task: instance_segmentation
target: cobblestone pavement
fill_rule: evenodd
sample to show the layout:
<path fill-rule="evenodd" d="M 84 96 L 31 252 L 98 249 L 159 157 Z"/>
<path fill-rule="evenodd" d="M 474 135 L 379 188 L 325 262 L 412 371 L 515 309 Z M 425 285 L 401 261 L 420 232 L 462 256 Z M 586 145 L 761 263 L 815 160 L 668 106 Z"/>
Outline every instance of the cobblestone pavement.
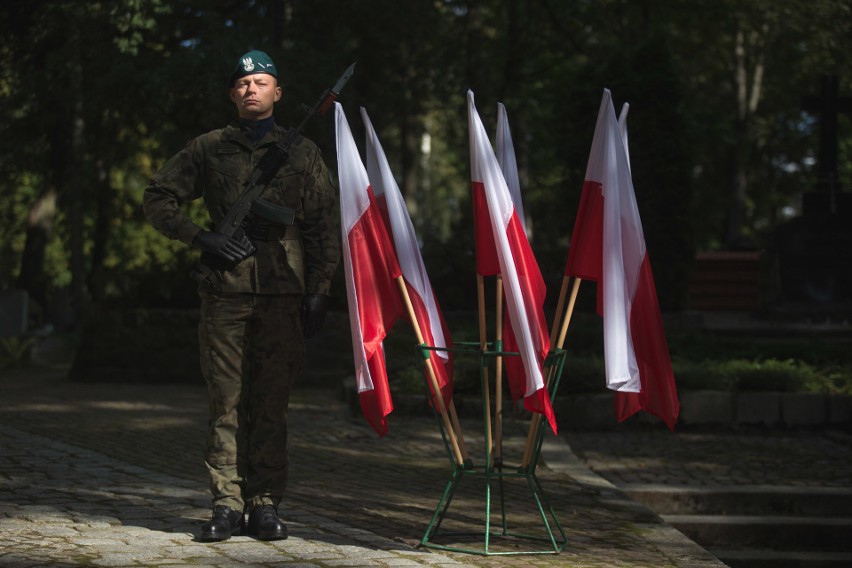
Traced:
<path fill-rule="evenodd" d="M 316 566 L 540 566 L 613 567 L 719 567 L 720 562 L 580 463 L 560 438 L 546 436 L 538 477 L 569 541 L 561 554 L 484 556 L 417 547 L 452 470 L 433 417 L 392 414 L 390 435 L 378 439 L 360 416 L 353 416 L 336 392 L 299 389 L 291 408 L 291 484 L 281 512 L 290 529 L 290 539 L 270 543 L 239 536 L 218 544 L 196 542 L 198 528 L 210 513 L 201 453 L 206 417 L 205 391 L 201 385 L 140 385 L 69 383 L 61 371 L 32 369 L 0 373 L 0 567 L 57 566 Z M 484 528 L 484 484 L 481 477 L 465 475 L 442 528 L 480 530 Z M 504 485 L 510 530 L 542 536 L 542 522 L 523 480 L 507 479 Z M 504 454 L 509 465 L 523 446 L 525 422 L 519 418 L 507 420 Z M 481 421 L 465 420 L 462 427 L 474 461 L 481 458 Z M 493 550 L 529 551 L 531 544 L 512 540 L 498 546 L 492 538 Z"/>

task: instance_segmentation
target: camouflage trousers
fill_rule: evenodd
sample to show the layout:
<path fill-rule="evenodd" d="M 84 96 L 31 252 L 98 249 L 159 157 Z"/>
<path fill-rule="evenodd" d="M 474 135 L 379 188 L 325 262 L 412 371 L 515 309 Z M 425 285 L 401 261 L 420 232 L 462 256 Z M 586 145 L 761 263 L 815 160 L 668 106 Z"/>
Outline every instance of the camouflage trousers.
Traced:
<path fill-rule="evenodd" d="M 199 327 L 199 338 L 201 369 L 208 387 L 209 419 L 205 458 L 214 505 L 225 505 L 237 510 L 249 509 L 260 504 L 271 504 L 277 507 L 285 491 L 288 473 L 287 416 L 291 386 L 301 370 L 304 357 L 304 342 L 300 317 L 301 295 L 220 294 L 201 290 L 201 317 Z"/>

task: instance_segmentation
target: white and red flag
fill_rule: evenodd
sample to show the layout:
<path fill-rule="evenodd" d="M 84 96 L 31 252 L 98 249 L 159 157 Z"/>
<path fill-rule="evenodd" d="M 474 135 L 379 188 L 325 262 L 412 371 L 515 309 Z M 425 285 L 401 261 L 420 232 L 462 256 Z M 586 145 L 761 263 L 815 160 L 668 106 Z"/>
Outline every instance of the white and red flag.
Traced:
<path fill-rule="evenodd" d="M 629 103 L 624 103 L 618 119 L 619 131 L 622 137 L 624 145 L 628 168 L 630 167 L 630 161 L 628 137 L 627 125 L 626 121 L 629 110 Z"/>
<path fill-rule="evenodd" d="M 526 222 L 521 194 L 520 183 L 514 147 L 505 106 L 498 102 L 498 114 L 495 153 L 520 221 L 526 231 Z"/>
<path fill-rule="evenodd" d="M 496 157 L 510 193 L 518 218 L 528 238 L 521 192 L 520 182 L 513 142 L 506 109 L 504 105 L 498 102 L 498 112 L 495 153 Z M 506 370 L 506 374 L 511 385 L 524 385 L 524 371 L 522 363 L 517 357 L 510 357 L 502 359 Z M 503 350 L 509 352 L 516 352 L 519 348 L 511 325 L 508 312 L 504 310 L 503 325 Z M 542 282 L 541 286 L 544 286 L 540 271 L 536 262 L 534 280 Z"/>
<path fill-rule="evenodd" d="M 448 350 L 452 345 L 452 341 L 426 270 L 418 244 L 415 231 L 404 200 L 391 170 L 382 146 L 364 107 L 360 111 L 366 130 L 366 162 L 367 172 L 376 200 L 383 211 L 402 274 L 425 345 L 437 348 L 428 353 L 445 403 L 449 404 L 453 389 L 452 370 L 452 357 Z"/>
<path fill-rule="evenodd" d="M 543 306 L 546 290 L 545 286 L 508 188 L 476 108 L 472 91 L 467 92 L 469 121 L 472 186 L 475 217 L 477 272 L 482 276 L 498 274 L 502 277 L 508 315 L 524 371 L 518 382 L 509 377 L 510 390 L 516 399 L 523 395 L 525 409 L 545 415 L 554 433 L 558 430 L 542 371 L 542 365 L 550 346 Z"/>
<path fill-rule="evenodd" d="M 565 274 L 598 282 L 598 312 L 604 319 L 604 352 L 607 387 L 616 391 L 615 403 L 618 420 L 623 421 L 641 409 L 660 418 L 673 430 L 679 411 L 679 404 L 657 296 L 632 182 L 626 147 L 626 129 L 620 132 L 609 90 L 605 88 L 598 116 L 579 207 L 572 235 Z"/>
<path fill-rule="evenodd" d="M 402 274 L 384 222 L 369 183 L 367 173 L 361 160 L 342 107 L 339 103 L 335 103 L 337 151 L 344 267 L 357 386 L 363 413 L 369 424 L 382 436 L 389 432 L 386 417 L 393 409 L 385 363 L 383 340 L 395 321 L 403 312 L 399 289 L 394 280 Z"/>

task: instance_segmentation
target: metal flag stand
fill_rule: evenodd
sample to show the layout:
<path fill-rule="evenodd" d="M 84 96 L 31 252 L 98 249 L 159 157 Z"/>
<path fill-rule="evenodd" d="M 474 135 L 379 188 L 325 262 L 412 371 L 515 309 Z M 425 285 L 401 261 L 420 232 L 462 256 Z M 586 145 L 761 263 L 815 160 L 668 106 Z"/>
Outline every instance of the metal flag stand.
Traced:
<path fill-rule="evenodd" d="M 419 356 L 427 358 L 430 350 L 452 351 L 456 355 L 479 357 L 481 379 L 483 387 L 483 413 L 485 425 L 484 463 L 478 466 L 470 458 L 460 462 L 452 450 L 444 422 L 436 410 L 436 418 L 452 469 L 451 474 L 420 544 L 425 547 L 450 551 L 482 555 L 559 554 L 567 544 L 566 536 L 546 496 L 536 473 L 544 431 L 543 420 L 534 421 L 533 443 L 526 464 L 511 470 L 505 465 L 505 455 L 493 456 L 490 435 L 490 404 L 488 394 L 488 368 L 502 357 L 520 356 L 515 352 L 503 352 L 501 340 L 491 344 L 471 343 L 457 343 L 453 349 L 439 349 L 423 344 L 417 346 Z M 461 483 L 467 477 L 477 477 L 483 480 L 485 492 L 485 522 L 483 531 L 441 531 L 441 527 Z M 507 498 L 504 488 L 504 480 L 517 479 L 525 481 L 541 519 L 546 537 L 510 531 L 506 511 Z M 550 369 L 549 391 L 551 398 L 555 397 L 564 364 L 566 352 L 560 349 L 552 349 L 543 366 Z M 492 523 L 492 492 L 496 488 L 499 494 L 500 523 Z M 511 544 L 512 550 L 494 550 L 492 539 Z M 460 540 L 482 542 L 477 548 L 454 545 Z M 444 537 L 454 539 L 453 544 L 438 544 L 434 539 Z M 528 543 L 540 544 L 544 547 L 534 548 Z"/>

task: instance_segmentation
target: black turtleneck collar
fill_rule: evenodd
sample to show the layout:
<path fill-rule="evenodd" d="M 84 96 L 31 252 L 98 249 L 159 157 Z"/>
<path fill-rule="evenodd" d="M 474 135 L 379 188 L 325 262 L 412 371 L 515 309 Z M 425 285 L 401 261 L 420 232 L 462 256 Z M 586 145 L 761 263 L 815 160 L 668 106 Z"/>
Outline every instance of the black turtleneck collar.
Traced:
<path fill-rule="evenodd" d="M 274 115 L 263 119 L 255 120 L 239 118 L 240 128 L 250 134 L 253 144 L 257 145 L 262 138 L 275 127 Z"/>

